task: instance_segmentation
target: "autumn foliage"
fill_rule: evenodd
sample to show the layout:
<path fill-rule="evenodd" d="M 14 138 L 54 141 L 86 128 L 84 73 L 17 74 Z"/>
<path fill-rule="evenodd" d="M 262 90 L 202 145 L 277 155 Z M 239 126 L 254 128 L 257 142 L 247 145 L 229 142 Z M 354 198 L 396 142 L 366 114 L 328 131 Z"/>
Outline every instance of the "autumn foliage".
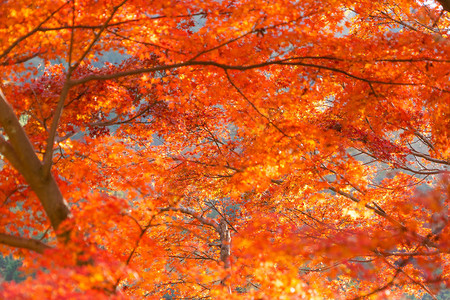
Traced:
<path fill-rule="evenodd" d="M 78 0 L 2 0 L 0 8 L 0 253 L 22 258 L 27 279 L 20 283 L 4 282 L 0 287 L 1 299 L 203 299 L 360 299 L 367 297 L 397 299 L 409 295 L 434 297 L 450 286 L 449 174 L 450 154 L 450 1 L 374 0 L 345 1 L 239 0 L 208 1 Z"/>

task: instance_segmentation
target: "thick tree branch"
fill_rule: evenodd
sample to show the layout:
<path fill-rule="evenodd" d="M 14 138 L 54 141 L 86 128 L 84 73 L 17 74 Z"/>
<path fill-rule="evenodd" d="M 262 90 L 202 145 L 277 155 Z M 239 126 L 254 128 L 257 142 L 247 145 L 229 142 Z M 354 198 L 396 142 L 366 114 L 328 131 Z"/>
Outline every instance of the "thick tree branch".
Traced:
<path fill-rule="evenodd" d="M 53 228 L 57 230 L 59 224 L 69 216 L 69 209 L 53 176 L 52 175 L 45 177 L 42 174 L 42 165 L 34 150 L 34 148 L 29 139 L 24 129 L 20 123 L 11 106 L 7 101 L 0 89 L 0 123 L 9 139 L 8 144 L 4 139 L 0 142 L 2 151 L 14 167 L 18 170 L 28 183 L 36 194 L 42 204 L 45 211 L 49 218 Z"/>
<path fill-rule="evenodd" d="M 223 264 L 224 269 L 231 269 L 231 233 L 228 227 L 228 223 L 224 217 L 221 221 L 218 225 L 217 229 L 219 233 L 221 245 L 220 246 L 220 260 Z M 231 286 L 225 282 L 227 281 L 231 274 L 226 274 L 224 278 L 222 278 L 221 283 L 222 285 L 227 286 L 229 292 L 231 295 Z"/>
<path fill-rule="evenodd" d="M 23 167 L 12 146 L 1 136 L 0 137 L 0 154 L 2 154 L 13 166 L 13 167 L 21 173 L 25 171 Z"/>
<path fill-rule="evenodd" d="M 443 9 L 447 11 L 448 12 L 450 12 L 450 0 L 438 0 L 438 2 L 442 5 Z"/>
<path fill-rule="evenodd" d="M 5 146 L 4 150 L 11 152 L 13 148 L 18 160 L 23 167 L 24 175 L 25 177 L 32 176 L 34 172 L 38 173 L 41 167 L 41 163 L 35 153 L 34 149 L 17 117 L 14 112 L 12 106 L 8 103 L 4 94 L 0 91 L 0 123 L 9 139 L 10 148 Z"/>
<path fill-rule="evenodd" d="M 13 247 L 26 249 L 37 252 L 42 254 L 45 250 L 50 249 L 51 249 L 51 247 L 40 241 L 33 239 L 29 239 L 2 233 L 0 233 L 0 244 L 8 245 L 9 246 Z"/>
<path fill-rule="evenodd" d="M 248 65 L 229 65 L 211 61 L 189 61 L 181 63 L 157 66 L 149 68 L 142 68 L 124 71 L 111 74 L 92 75 L 77 79 L 70 82 L 72 86 L 83 84 L 95 80 L 106 80 L 119 78 L 133 75 L 137 75 L 145 73 L 149 73 L 192 66 L 207 66 L 216 67 L 225 70 L 234 70 L 243 71 L 266 67 L 274 65 L 284 65 L 309 67 L 313 68 L 326 70 L 342 74 L 348 77 L 356 79 L 367 83 L 389 85 L 414 86 L 418 84 L 411 82 L 394 82 L 374 80 L 358 76 L 337 68 L 330 67 L 318 64 L 304 63 L 299 60 L 306 58 L 295 58 L 296 61 L 292 61 L 292 57 L 291 59 L 277 60 Z"/>

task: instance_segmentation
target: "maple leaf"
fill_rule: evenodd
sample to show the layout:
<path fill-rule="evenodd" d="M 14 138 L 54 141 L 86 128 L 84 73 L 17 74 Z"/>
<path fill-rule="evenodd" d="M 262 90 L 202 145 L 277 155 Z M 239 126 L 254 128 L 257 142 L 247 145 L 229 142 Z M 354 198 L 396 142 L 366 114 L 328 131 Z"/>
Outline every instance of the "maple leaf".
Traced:
<path fill-rule="evenodd" d="M 0 253 L 21 259 L 27 279 L 21 283 L 1 282 L 0 297 L 10 299 L 104 299 L 147 298 L 301 299 L 386 297 L 395 298 L 426 293 L 434 298 L 449 286 L 449 211 L 450 119 L 449 52 L 450 5 L 448 1 L 289 1 L 187 1 L 95 0 L 5 1 L 0 5 L 0 208 Z"/>

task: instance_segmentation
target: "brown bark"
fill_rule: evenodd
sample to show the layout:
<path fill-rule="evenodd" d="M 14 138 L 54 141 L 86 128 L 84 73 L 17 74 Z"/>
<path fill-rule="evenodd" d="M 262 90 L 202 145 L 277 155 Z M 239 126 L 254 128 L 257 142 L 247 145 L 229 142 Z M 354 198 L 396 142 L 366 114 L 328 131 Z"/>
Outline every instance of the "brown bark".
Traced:
<path fill-rule="evenodd" d="M 220 238 L 221 245 L 220 248 L 220 261 L 223 262 L 225 270 L 229 270 L 231 267 L 231 263 L 230 259 L 231 253 L 231 235 L 227 222 L 223 217 L 218 226 L 218 230 Z M 221 281 L 221 285 L 227 286 L 229 294 L 230 293 L 231 295 L 231 288 L 230 284 L 227 284 L 227 280 L 230 276 L 230 274 L 227 274 Z"/>
<path fill-rule="evenodd" d="M 20 248 L 31 250 L 42 254 L 45 250 L 52 248 L 38 240 L 25 238 L 11 235 L 2 233 L 0 233 L 0 244 L 4 244 L 10 246 Z"/>
<path fill-rule="evenodd" d="M 1 137 L 0 142 L 0 152 L 26 180 L 37 196 L 43 206 L 53 228 L 56 231 L 61 223 L 69 217 L 70 212 L 68 207 L 57 184 L 53 175 L 44 176 L 41 162 L 37 156 L 32 145 L 11 106 L 7 101 L 0 89 L 0 124 L 9 139 L 7 141 Z"/>
<path fill-rule="evenodd" d="M 222 219 L 220 223 L 219 222 L 219 227 L 218 229 L 221 243 L 220 254 L 220 262 L 221 260 L 224 264 L 224 269 L 229 269 L 231 265 L 230 266 L 231 245 L 231 235 L 227 223 L 225 219 Z"/>
<path fill-rule="evenodd" d="M 443 9 L 447 11 L 448 12 L 450 12 L 450 0 L 438 0 L 438 2 L 442 5 Z"/>

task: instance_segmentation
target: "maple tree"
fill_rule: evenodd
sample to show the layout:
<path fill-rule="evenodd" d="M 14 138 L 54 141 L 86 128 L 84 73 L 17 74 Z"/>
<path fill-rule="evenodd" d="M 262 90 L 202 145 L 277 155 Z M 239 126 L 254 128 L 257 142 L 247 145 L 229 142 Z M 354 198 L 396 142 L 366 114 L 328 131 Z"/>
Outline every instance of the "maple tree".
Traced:
<path fill-rule="evenodd" d="M 8 299 L 174 298 L 359 299 L 367 296 L 398 298 L 405 294 L 434 296 L 448 287 L 450 277 L 448 211 L 450 148 L 450 1 L 438 1 L 344 1 L 221 1 L 63 0 L 7 1 L 0 1 L 0 215 L 0 253 L 23 257 L 23 271 L 33 274 L 22 283 L 2 283 L 0 297 Z M 117 64 L 104 57 L 121 54 Z"/>

